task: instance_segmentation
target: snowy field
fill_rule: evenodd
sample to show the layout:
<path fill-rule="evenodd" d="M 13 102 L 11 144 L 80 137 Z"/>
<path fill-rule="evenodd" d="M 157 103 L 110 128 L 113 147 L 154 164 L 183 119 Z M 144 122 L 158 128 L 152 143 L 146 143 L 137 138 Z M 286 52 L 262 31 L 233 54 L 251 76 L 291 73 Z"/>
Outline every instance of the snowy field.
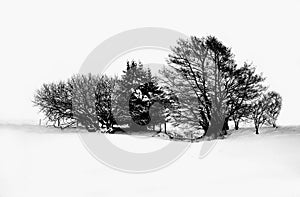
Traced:
<path fill-rule="evenodd" d="M 261 135 L 255 135 L 252 129 L 243 129 L 223 140 L 219 140 L 216 146 L 208 156 L 202 159 L 197 158 L 203 142 L 192 144 L 188 151 L 174 163 L 167 167 L 155 172 L 144 174 L 129 174 L 116 171 L 100 163 L 88 153 L 77 134 L 73 132 L 63 133 L 59 130 L 42 128 L 34 126 L 23 126 L 1 125 L 0 130 L 0 197 L 93 197 L 120 196 L 124 197 L 157 196 L 223 196 L 238 196 L 273 196 L 300 196 L 300 127 L 285 127 L 275 130 L 270 128 L 262 129 Z M 112 135 L 108 137 L 115 143 L 122 142 L 123 148 L 138 150 L 144 150 L 163 147 L 168 141 L 155 138 L 142 139 L 124 135 Z"/>

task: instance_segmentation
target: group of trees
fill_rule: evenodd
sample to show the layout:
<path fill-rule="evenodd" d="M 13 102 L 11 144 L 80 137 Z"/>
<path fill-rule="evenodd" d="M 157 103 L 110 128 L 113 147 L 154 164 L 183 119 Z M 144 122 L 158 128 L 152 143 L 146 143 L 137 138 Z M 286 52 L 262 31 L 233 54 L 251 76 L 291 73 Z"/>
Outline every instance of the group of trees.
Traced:
<path fill-rule="evenodd" d="M 282 99 L 280 95 L 273 91 L 267 93 L 267 87 L 262 83 L 266 80 L 261 74 L 257 74 L 255 68 L 252 64 L 245 63 L 241 66 L 237 65 L 230 49 L 213 36 L 202 38 L 192 37 L 185 40 L 178 40 L 177 45 L 171 48 L 172 52 L 169 56 L 168 61 L 169 68 L 164 67 L 157 76 L 153 76 L 150 69 L 145 69 L 141 63 L 128 62 L 121 78 L 102 75 L 76 75 L 64 82 L 45 84 L 36 93 L 34 100 L 35 105 L 39 106 L 49 121 L 56 126 L 65 127 L 82 125 L 91 132 L 102 128 L 109 132 L 113 132 L 116 125 L 128 125 L 131 130 L 139 130 L 169 122 L 176 126 L 183 124 L 187 124 L 196 130 L 203 129 L 203 136 L 216 137 L 227 134 L 229 121 L 234 121 L 235 129 L 239 129 L 239 124 L 244 121 L 253 121 L 257 135 L 260 126 L 267 124 L 277 128 L 276 121 L 281 109 Z"/>
<path fill-rule="evenodd" d="M 168 90 L 159 86 L 157 78 L 152 76 L 150 69 L 145 69 L 142 64 L 134 61 L 128 62 L 121 78 L 113 77 L 109 77 L 105 75 L 75 75 L 66 81 L 62 81 L 55 83 L 44 84 L 36 93 L 34 97 L 34 104 L 39 107 L 41 112 L 43 112 L 47 119 L 49 124 L 61 128 L 84 126 L 89 132 L 100 130 L 112 133 L 119 128 L 118 126 L 122 125 L 129 126 L 129 129 L 137 131 L 147 129 L 150 127 L 155 128 L 155 125 L 160 125 L 166 122 L 170 112 L 174 105 L 176 97 L 170 97 Z M 160 105 L 155 105 L 157 103 Z"/>
<path fill-rule="evenodd" d="M 39 107 L 41 112 L 43 112 L 47 119 L 49 124 L 51 124 L 56 127 L 65 128 L 73 126 L 78 126 L 80 125 L 85 126 L 88 131 L 98 130 L 102 127 L 106 127 L 108 129 L 113 128 L 114 120 L 111 109 L 111 92 L 112 92 L 116 82 L 114 78 L 110 78 L 106 76 L 90 75 L 75 75 L 68 80 L 55 83 L 44 84 L 36 93 L 34 97 L 34 104 Z"/>
<path fill-rule="evenodd" d="M 168 63 L 171 68 L 162 70 L 162 80 L 165 85 L 172 88 L 176 92 L 180 98 L 187 98 L 181 100 L 182 110 L 181 116 L 175 121 L 188 122 L 196 127 L 204 130 L 204 135 L 215 137 L 226 134 L 229 128 L 228 122 L 232 120 L 235 124 L 235 129 L 239 129 L 239 122 L 251 119 L 254 123 L 257 135 L 260 126 L 268 123 L 276 127 L 276 121 L 280 112 L 282 100 L 280 95 L 275 92 L 266 93 L 267 88 L 262 83 L 266 80 L 261 74 L 257 74 L 253 65 L 246 63 L 242 66 L 238 66 L 235 61 L 231 49 L 227 47 L 221 42 L 214 37 L 210 36 L 203 38 L 191 37 L 190 39 L 178 41 L 177 46 L 171 48 L 172 52 L 169 56 Z"/>

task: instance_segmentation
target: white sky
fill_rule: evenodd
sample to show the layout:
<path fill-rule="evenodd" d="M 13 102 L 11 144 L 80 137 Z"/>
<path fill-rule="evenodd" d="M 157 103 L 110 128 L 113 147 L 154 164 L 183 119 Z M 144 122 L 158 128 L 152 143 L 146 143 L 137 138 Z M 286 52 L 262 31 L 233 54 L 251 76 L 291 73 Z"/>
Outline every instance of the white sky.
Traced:
<path fill-rule="evenodd" d="M 0 88 L 1 92 L 0 103 L 0 121 L 19 122 L 38 121 L 37 109 L 32 107 L 32 102 L 34 90 L 38 89 L 42 83 L 55 81 L 67 78 L 73 74 L 78 72 L 81 65 L 89 53 L 99 44 L 111 36 L 129 29 L 149 26 L 170 28 L 181 32 L 187 35 L 193 35 L 200 36 L 213 35 L 232 48 L 238 62 L 251 61 L 257 66 L 258 70 L 264 73 L 271 90 L 278 91 L 283 97 L 283 107 L 279 120 L 280 124 L 300 124 L 299 108 L 300 62 L 299 50 L 300 42 L 300 29 L 299 25 L 300 13 L 300 1 L 243 1 L 185 1 L 177 2 L 173 0 L 155 1 L 92 1 L 51 1 L 47 2 L 35 1 L 0 1 Z"/>

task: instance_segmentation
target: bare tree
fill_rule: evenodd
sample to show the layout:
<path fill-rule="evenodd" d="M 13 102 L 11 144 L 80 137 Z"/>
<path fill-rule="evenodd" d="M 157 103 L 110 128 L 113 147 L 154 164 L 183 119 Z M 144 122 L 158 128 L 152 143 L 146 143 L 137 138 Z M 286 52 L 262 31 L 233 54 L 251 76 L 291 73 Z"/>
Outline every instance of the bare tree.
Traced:
<path fill-rule="evenodd" d="M 112 93 L 116 79 L 103 76 L 98 76 L 89 74 L 87 75 L 75 75 L 65 82 L 62 81 L 57 83 L 44 84 L 35 94 L 33 103 L 40 108 L 40 110 L 46 117 L 53 126 L 61 128 L 66 128 L 66 127 L 82 125 L 89 131 L 95 131 L 100 129 L 101 126 L 109 130 L 114 125 L 114 119 L 112 115 L 111 98 Z"/>
<path fill-rule="evenodd" d="M 277 127 L 276 122 L 278 115 L 279 115 L 282 103 L 282 99 L 280 95 L 273 91 L 262 95 L 261 98 L 252 104 L 251 109 L 250 117 L 254 122 L 254 123 L 256 134 L 259 134 L 259 129 L 262 125 L 266 124 L 270 124 L 274 127 Z"/>
<path fill-rule="evenodd" d="M 267 115 L 268 105 L 268 99 L 266 95 L 264 95 L 266 94 L 262 95 L 260 99 L 254 102 L 253 103 L 251 107 L 251 116 L 250 114 L 251 119 L 254 121 L 255 133 L 258 134 L 259 134 L 259 128 L 266 123 L 267 119 L 268 119 Z"/>
<path fill-rule="evenodd" d="M 198 103 L 197 98 L 194 94 L 194 92 L 192 88 L 182 75 L 179 75 L 174 69 L 165 67 L 158 72 L 163 76 L 159 78 L 160 80 L 160 84 L 166 89 L 170 89 L 170 96 L 172 95 L 176 97 L 172 105 L 174 106 L 172 111 L 170 111 L 168 120 L 172 125 L 177 126 L 181 124 L 184 124 L 189 126 L 196 130 L 200 129 L 202 128 L 199 121 L 200 119 L 200 111 L 198 107 Z"/>
<path fill-rule="evenodd" d="M 204 135 L 215 137 L 218 135 L 226 134 L 225 131 L 222 132 L 227 110 L 226 102 L 230 97 L 231 93 L 228 91 L 233 88 L 234 82 L 233 75 L 236 68 L 234 63 L 233 56 L 230 49 L 224 45 L 214 37 L 210 36 L 206 38 L 202 38 L 192 37 L 187 40 L 179 40 L 176 46 L 172 48 L 172 53 L 169 57 L 169 65 L 174 69 L 178 76 L 180 76 L 186 81 L 181 84 L 186 87 L 186 91 L 191 93 L 185 101 L 197 103 L 191 107 L 195 108 L 192 110 L 188 110 L 190 114 L 196 117 L 199 125 L 204 131 Z M 190 105 L 187 102 L 186 105 Z"/>
<path fill-rule="evenodd" d="M 51 124 L 52 126 L 61 128 L 62 129 L 72 126 L 76 125 L 77 121 L 73 116 L 72 109 L 72 90 L 70 86 L 66 83 L 62 81 L 56 83 L 43 84 L 43 85 L 40 89 L 36 91 L 33 102 L 35 106 L 39 107 L 41 112 L 46 116 L 47 120 L 47 124 Z"/>

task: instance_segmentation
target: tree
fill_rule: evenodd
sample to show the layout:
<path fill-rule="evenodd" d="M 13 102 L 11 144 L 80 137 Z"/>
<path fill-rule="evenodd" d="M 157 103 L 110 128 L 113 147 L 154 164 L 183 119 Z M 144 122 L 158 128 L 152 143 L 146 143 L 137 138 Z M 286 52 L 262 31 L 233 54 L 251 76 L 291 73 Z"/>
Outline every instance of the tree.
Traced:
<path fill-rule="evenodd" d="M 227 120 L 233 120 L 235 125 L 235 129 L 238 130 L 239 128 L 239 123 L 243 120 L 248 119 L 251 106 L 251 103 L 257 99 L 267 88 L 261 83 L 266 79 L 260 74 L 256 74 L 256 68 L 251 64 L 244 63 L 242 67 L 236 69 L 233 76 L 235 83 L 231 92 L 231 96 L 229 100 L 228 100 L 226 104 L 228 107 Z"/>
<path fill-rule="evenodd" d="M 76 125 L 77 121 L 73 116 L 72 109 L 72 90 L 70 86 L 66 83 L 62 81 L 56 83 L 43 84 L 41 88 L 37 90 L 34 96 L 34 100 L 33 101 L 34 105 L 40 108 L 40 112 L 44 113 L 47 119 L 48 119 L 47 124 L 50 123 L 55 127 L 58 127 L 62 129 L 65 128 Z"/>
<path fill-rule="evenodd" d="M 184 76 L 178 74 L 176 70 L 172 68 L 167 68 L 165 67 L 159 71 L 160 75 L 159 82 L 168 93 L 168 100 L 172 102 L 170 104 L 171 106 L 168 112 L 168 120 L 166 120 L 176 127 L 180 125 L 191 127 L 192 130 L 198 130 L 202 128 L 199 121 L 200 117 L 200 109 L 197 107 L 198 105 L 197 97 L 195 96 L 193 88 L 190 85 L 185 79 Z"/>
<path fill-rule="evenodd" d="M 267 115 L 268 105 L 268 99 L 266 95 L 264 93 L 261 97 L 261 98 L 254 102 L 253 103 L 251 107 L 251 114 L 250 116 L 254 122 L 255 132 L 257 134 L 259 134 L 259 128 L 266 123 L 267 119 L 268 119 Z"/>
<path fill-rule="evenodd" d="M 164 92 L 163 91 L 156 83 L 152 82 L 148 82 L 136 88 L 133 94 L 131 95 L 129 103 L 129 111 L 134 122 L 139 125 L 148 125 L 148 124 L 152 125 L 154 131 L 155 125 L 159 125 L 163 123 L 165 119 L 163 109 L 157 104 L 159 103 L 163 104 L 161 98 L 163 97 L 161 97 Z"/>
<path fill-rule="evenodd" d="M 150 98 L 151 90 L 153 94 L 156 78 L 152 76 L 150 69 L 144 69 L 142 62 L 136 63 L 135 61 L 129 62 L 128 60 L 126 70 L 124 70 L 120 80 L 118 80 L 114 95 L 113 113 L 117 123 L 121 125 L 128 124 L 132 130 L 145 129 L 147 128 L 143 125 L 147 125 L 150 121 L 149 113 L 149 109 L 151 105 Z M 149 84 L 152 83 L 151 88 L 148 84 Z"/>
<path fill-rule="evenodd" d="M 231 119 L 234 123 L 234 128 L 235 130 L 239 130 L 239 126 L 240 122 L 244 122 L 245 121 L 249 118 L 251 109 L 251 106 L 252 105 L 244 103 L 246 104 L 241 104 L 239 109 L 238 107 L 234 112 L 233 115 L 232 114 L 230 121 Z"/>
<path fill-rule="evenodd" d="M 127 124 L 132 127 L 136 126 L 135 125 L 135 124 L 132 120 L 132 119 L 129 108 L 129 103 L 131 95 L 136 91 L 136 89 L 145 83 L 153 81 L 154 79 L 151 74 L 151 73 L 144 69 L 144 68 L 141 62 L 137 63 L 134 61 L 130 62 L 128 61 L 126 66 L 126 70 L 123 71 L 123 75 L 120 77 L 122 78 L 117 81 L 117 84 L 114 92 L 112 93 L 114 94 L 113 113 L 116 120 L 119 125 Z"/>
<path fill-rule="evenodd" d="M 72 93 L 73 115 L 78 121 L 82 125 L 90 132 L 95 132 L 101 128 L 106 128 L 107 131 L 112 131 L 111 129 L 115 123 L 112 112 L 111 97 L 112 91 L 114 87 L 116 79 L 105 76 L 95 75 L 89 74 L 87 75 L 76 75 L 69 79 L 68 82 L 69 86 L 72 87 Z"/>
<path fill-rule="evenodd" d="M 267 93 L 262 95 L 261 98 L 254 102 L 253 103 L 251 107 L 251 118 L 254 122 L 254 123 L 256 134 L 259 134 L 259 129 L 262 125 L 266 124 L 270 124 L 274 127 L 276 128 L 277 127 L 276 122 L 278 115 L 279 115 L 282 103 L 282 99 L 281 96 L 277 93 L 273 91 Z"/>
<path fill-rule="evenodd" d="M 103 128 L 104 126 L 108 131 L 113 131 L 113 127 L 115 123 L 116 123 L 112 113 L 112 93 L 115 87 L 116 79 L 117 78 L 110 78 L 106 76 L 102 76 L 96 83 L 95 96 L 96 103 L 95 104 L 97 117 Z"/>
<path fill-rule="evenodd" d="M 210 37 L 202 38 L 192 37 L 187 40 L 180 39 L 175 47 L 171 48 L 172 53 L 169 57 L 169 64 L 175 71 L 177 75 L 182 77 L 185 81 L 182 85 L 185 86 L 189 86 L 188 90 L 192 93 L 187 101 L 197 104 L 193 106 L 192 114 L 197 117 L 198 125 L 204 130 L 204 134 L 213 137 L 224 134 L 222 132 L 223 126 L 227 111 L 225 102 L 229 99 L 231 94 L 229 91 L 233 86 L 234 82 L 233 78 L 233 74 L 236 68 L 234 63 L 233 56 L 230 49 L 224 45 L 214 37 L 208 36 Z"/>
<path fill-rule="evenodd" d="M 204 130 L 204 135 L 215 137 L 219 135 L 226 135 L 229 128 L 228 121 L 233 120 L 237 129 L 240 121 L 248 116 L 249 105 L 266 89 L 261 83 L 266 79 L 260 74 L 256 74 L 255 69 L 251 64 L 244 63 L 243 67 L 238 67 L 234 60 L 234 56 L 229 48 L 214 37 L 210 36 L 203 38 L 191 37 L 190 39 L 184 40 L 180 39 L 175 47 L 171 48 L 172 52 L 169 56 L 168 62 L 171 68 L 162 70 L 161 73 L 163 76 L 163 83 L 170 85 L 181 99 L 181 120 L 188 121 L 199 128 Z"/>
<path fill-rule="evenodd" d="M 272 91 L 267 93 L 268 102 L 267 113 L 267 123 L 271 125 L 275 128 L 277 128 L 277 126 L 276 122 L 281 110 L 282 104 L 282 98 L 279 93 Z"/>

